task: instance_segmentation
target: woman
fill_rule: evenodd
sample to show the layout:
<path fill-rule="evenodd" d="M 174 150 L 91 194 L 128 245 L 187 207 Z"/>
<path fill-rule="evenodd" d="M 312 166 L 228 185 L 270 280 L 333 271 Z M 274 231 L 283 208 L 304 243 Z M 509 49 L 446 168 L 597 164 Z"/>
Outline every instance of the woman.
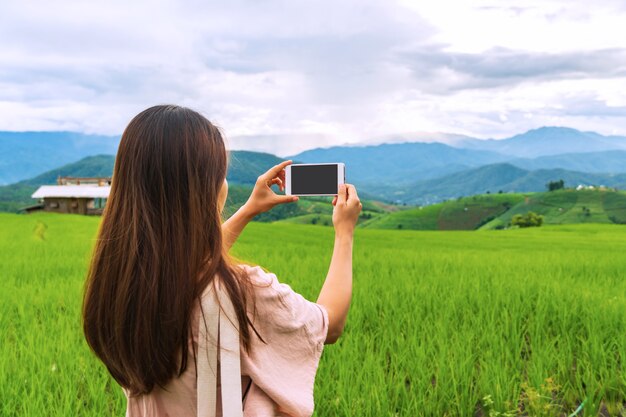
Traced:
<path fill-rule="evenodd" d="M 249 220 L 279 204 L 294 202 L 297 197 L 274 194 L 272 184 L 283 190 L 285 161 L 260 176 L 248 201 L 222 225 L 221 215 L 227 196 L 227 153 L 220 131 L 205 118 L 192 110 L 176 106 L 155 106 L 142 112 L 131 121 L 122 136 L 115 163 L 110 195 L 103 216 L 88 275 L 83 305 L 83 327 L 88 344 L 123 389 L 128 399 L 127 416 L 196 416 L 196 402 L 206 394 L 197 390 L 196 363 L 199 339 L 198 326 L 203 318 L 203 296 L 216 285 L 224 291 L 233 306 L 240 344 L 242 402 L 245 416 L 307 416 L 313 413 L 313 383 L 323 344 L 334 343 L 342 334 L 351 299 L 353 231 L 362 206 L 352 185 L 342 186 L 332 202 L 335 245 L 328 273 L 316 303 L 308 301 L 259 267 L 236 264 L 227 253 Z M 268 245 L 276 245 L 269 236 Z M 222 413 L 218 400 L 217 413 Z"/>

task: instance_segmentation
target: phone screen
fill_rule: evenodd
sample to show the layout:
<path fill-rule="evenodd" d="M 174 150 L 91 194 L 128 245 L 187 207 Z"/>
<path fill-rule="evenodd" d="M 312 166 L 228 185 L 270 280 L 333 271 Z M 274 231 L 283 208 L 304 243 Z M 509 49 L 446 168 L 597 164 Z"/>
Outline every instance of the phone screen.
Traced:
<path fill-rule="evenodd" d="M 316 194 L 327 194 L 332 195 L 338 193 L 338 168 L 337 164 L 330 164 L 326 165 L 291 165 L 291 193 L 299 195 Z"/>

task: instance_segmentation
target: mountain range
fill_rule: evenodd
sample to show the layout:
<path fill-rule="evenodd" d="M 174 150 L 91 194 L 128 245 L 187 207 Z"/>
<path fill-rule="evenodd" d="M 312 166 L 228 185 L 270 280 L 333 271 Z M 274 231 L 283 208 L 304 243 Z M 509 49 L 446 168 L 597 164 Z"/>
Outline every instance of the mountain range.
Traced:
<path fill-rule="evenodd" d="M 574 187 L 581 185 L 593 185 L 626 189 L 626 174 L 599 174 L 571 171 L 558 168 L 552 169 L 526 170 L 508 163 L 501 163 L 487 165 L 433 179 L 420 181 L 407 187 L 387 186 L 378 186 L 369 189 L 370 193 L 383 197 L 383 199 L 418 205 L 425 205 L 466 196 L 489 193 L 517 193 L 541 191 L 546 190 L 546 185 L 551 181 L 563 180 L 567 186 Z"/>
<path fill-rule="evenodd" d="M 345 162 L 347 166 L 347 176 L 360 186 L 401 185 L 439 177 L 490 164 L 506 162 L 518 167 L 531 170 L 559 168 L 576 171 L 612 174 L 626 172 L 626 137 L 604 136 L 595 133 L 583 132 L 568 128 L 544 127 L 508 139 L 496 140 L 462 139 L 448 145 L 441 143 L 398 143 L 364 147 L 350 146 L 313 149 L 291 156 L 292 159 L 308 163 L 319 162 Z"/>
<path fill-rule="evenodd" d="M 549 181 L 563 179 L 568 186 L 587 185 L 603 185 L 623 188 L 626 184 L 626 178 L 621 174 L 626 173 L 626 137 L 616 136 L 604 136 L 591 132 L 582 132 L 574 129 L 555 127 L 543 127 L 507 139 L 497 140 L 483 140 L 468 138 L 457 138 L 449 144 L 437 143 L 396 143 L 362 147 L 350 146 L 314 149 L 294 155 L 289 158 L 307 163 L 341 161 L 346 163 L 347 179 L 376 196 L 385 200 L 409 204 L 429 204 L 453 198 L 491 191 L 520 192 L 544 190 Z"/>
<path fill-rule="evenodd" d="M 543 156 L 563 154 L 596 152 L 619 149 L 626 150 L 626 137 L 618 136 L 604 136 L 594 132 L 582 132 L 575 129 L 563 127 L 542 127 L 509 138 L 500 140 L 490 139 L 485 140 L 475 139 L 467 139 L 456 142 L 455 146 L 469 149 L 489 151 L 511 156 L 516 156 L 522 158 L 533 158 Z"/>
<path fill-rule="evenodd" d="M 562 179 L 570 186 L 586 184 L 626 187 L 626 148 L 626 137 L 607 136 L 560 127 L 543 127 L 510 138 L 497 140 L 482 140 L 457 135 L 446 143 L 436 142 L 410 142 L 410 136 L 395 139 L 388 137 L 389 143 L 365 146 L 340 146 L 308 150 L 288 157 L 297 162 L 345 162 L 347 181 L 357 184 L 361 192 L 371 198 L 407 204 L 428 204 L 447 199 L 484 192 L 541 191 L 547 182 Z M 0 201 L 20 187 L 54 183 L 58 175 L 110 175 L 119 138 L 111 136 L 86 135 L 70 132 L 0 132 L 0 184 L 12 184 L 0 188 Z M 272 154 L 246 151 L 232 151 L 230 161 L 229 182 L 251 185 L 259 174 L 282 159 Z M 106 153 L 94 159 L 80 159 L 99 153 Z M 433 139 L 449 137 L 442 134 Z"/>
<path fill-rule="evenodd" d="M 78 160 L 85 157 L 100 154 L 116 154 L 119 142 L 119 137 L 86 134 L 74 132 L 12 132 L 0 131 L 0 185 L 13 183 L 36 176 L 47 171 Z"/>
<path fill-rule="evenodd" d="M 494 163 L 506 161 L 509 157 L 490 151 L 456 148 L 440 143 L 401 143 L 362 147 L 350 146 L 325 148 L 309 150 L 289 157 L 295 161 L 306 163 L 327 162 L 343 162 L 346 166 L 346 180 L 361 186 L 366 187 L 383 183 L 392 183 L 405 186 L 419 180 L 434 178 L 471 168 Z"/>

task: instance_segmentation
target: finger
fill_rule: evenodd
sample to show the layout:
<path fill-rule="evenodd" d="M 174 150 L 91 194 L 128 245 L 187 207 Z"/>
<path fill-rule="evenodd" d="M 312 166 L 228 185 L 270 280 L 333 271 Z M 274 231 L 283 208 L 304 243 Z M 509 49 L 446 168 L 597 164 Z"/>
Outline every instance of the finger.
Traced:
<path fill-rule="evenodd" d="M 279 172 L 278 177 L 282 182 L 281 191 L 284 191 L 286 182 L 285 175 L 285 170 L 283 170 Z"/>
<path fill-rule="evenodd" d="M 347 200 L 347 189 L 345 184 L 340 184 L 337 196 L 337 204 L 345 204 Z"/>
<path fill-rule="evenodd" d="M 287 160 L 271 168 L 264 174 L 262 176 L 265 180 L 269 180 L 276 177 L 286 166 L 291 164 L 292 162 L 291 160 Z"/>
<path fill-rule="evenodd" d="M 346 184 L 346 191 L 348 191 L 348 197 L 350 198 L 352 197 L 359 198 L 359 197 L 356 191 L 356 187 L 354 185 L 350 184 Z"/>
<path fill-rule="evenodd" d="M 295 202 L 299 200 L 299 196 L 287 195 L 276 195 L 275 199 L 275 203 L 277 204 L 281 204 Z"/>
<path fill-rule="evenodd" d="M 347 194 L 347 202 L 349 203 L 356 204 L 360 203 L 360 199 L 359 198 L 355 187 L 351 184 L 346 184 Z"/>
<path fill-rule="evenodd" d="M 284 187 L 283 182 L 280 178 L 272 178 L 268 183 L 268 184 L 271 188 L 271 186 L 277 184 L 279 185 L 279 189 L 282 191 Z"/>
<path fill-rule="evenodd" d="M 335 196 L 334 196 L 332 201 L 332 205 L 335 206 L 337 202 L 337 198 L 339 197 Z"/>

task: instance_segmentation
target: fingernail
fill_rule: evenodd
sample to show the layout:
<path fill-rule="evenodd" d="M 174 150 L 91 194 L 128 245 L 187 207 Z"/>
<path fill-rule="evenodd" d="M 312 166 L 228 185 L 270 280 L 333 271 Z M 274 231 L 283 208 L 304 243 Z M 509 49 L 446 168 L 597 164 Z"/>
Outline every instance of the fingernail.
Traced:
<path fill-rule="evenodd" d="M 299 197 L 295 196 L 293 197 L 293 201 L 298 201 Z"/>

